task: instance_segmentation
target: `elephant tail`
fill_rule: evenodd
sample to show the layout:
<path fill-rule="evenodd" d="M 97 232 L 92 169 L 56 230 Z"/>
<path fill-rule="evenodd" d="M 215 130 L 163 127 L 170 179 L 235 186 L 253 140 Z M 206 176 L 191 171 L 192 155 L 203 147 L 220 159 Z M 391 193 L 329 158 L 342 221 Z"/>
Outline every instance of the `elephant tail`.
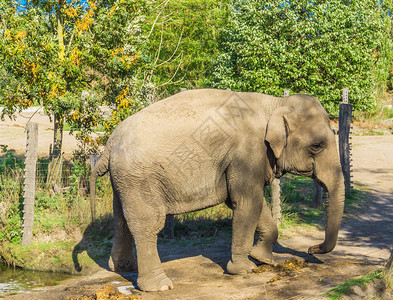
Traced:
<path fill-rule="evenodd" d="M 94 222 L 96 216 L 95 205 L 96 181 L 99 176 L 102 176 L 106 174 L 109 170 L 109 160 L 111 148 L 111 140 L 109 140 L 101 157 L 97 162 L 93 168 L 91 172 L 90 181 L 90 197 L 91 213 L 92 219 Z"/>

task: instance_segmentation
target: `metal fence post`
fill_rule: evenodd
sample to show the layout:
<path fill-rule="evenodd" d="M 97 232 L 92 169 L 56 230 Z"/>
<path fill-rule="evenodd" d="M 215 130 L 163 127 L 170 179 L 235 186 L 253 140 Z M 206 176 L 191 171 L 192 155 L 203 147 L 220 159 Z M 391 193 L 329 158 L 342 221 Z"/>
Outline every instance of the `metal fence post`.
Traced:
<path fill-rule="evenodd" d="M 23 225 L 22 246 L 27 246 L 31 245 L 33 234 L 34 212 L 35 184 L 36 171 L 37 155 L 38 133 L 38 123 L 33 123 L 29 122 L 26 127 L 27 137 L 25 160 L 24 190 L 24 198 L 23 221 Z"/>
<path fill-rule="evenodd" d="M 348 88 L 343 89 L 343 102 L 339 104 L 339 150 L 340 160 L 344 177 L 345 185 L 345 193 L 347 197 L 351 195 L 351 167 L 350 163 L 351 157 L 351 144 L 349 141 L 350 137 L 352 114 L 352 110 L 353 106 L 348 103 Z"/>

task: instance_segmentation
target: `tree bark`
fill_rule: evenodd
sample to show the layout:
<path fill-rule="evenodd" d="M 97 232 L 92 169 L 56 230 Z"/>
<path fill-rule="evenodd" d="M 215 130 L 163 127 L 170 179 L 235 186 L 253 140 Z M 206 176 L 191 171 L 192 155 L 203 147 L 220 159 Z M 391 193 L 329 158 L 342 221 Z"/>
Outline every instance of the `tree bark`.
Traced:
<path fill-rule="evenodd" d="M 388 276 L 392 277 L 393 275 L 393 248 L 392 246 L 392 251 L 390 257 L 387 262 L 385 266 L 385 271 L 388 275 Z"/>
<path fill-rule="evenodd" d="M 54 132 L 53 149 L 51 154 L 52 158 L 56 158 L 60 157 L 61 153 L 62 146 L 63 134 L 64 119 L 63 115 L 59 114 L 54 114 Z"/>

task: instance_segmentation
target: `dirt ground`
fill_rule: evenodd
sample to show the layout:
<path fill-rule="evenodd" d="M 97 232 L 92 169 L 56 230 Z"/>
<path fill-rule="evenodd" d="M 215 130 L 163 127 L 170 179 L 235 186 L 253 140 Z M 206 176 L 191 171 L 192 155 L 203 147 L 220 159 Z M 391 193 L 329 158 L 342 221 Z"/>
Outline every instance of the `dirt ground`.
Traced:
<path fill-rule="evenodd" d="M 16 154 L 20 155 L 25 153 L 27 136 L 25 131 L 26 123 L 30 121 L 38 123 L 38 130 L 39 134 L 38 141 L 38 154 L 40 157 L 49 155 L 49 149 L 51 144 L 53 144 L 53 125 L 48 116 L 43 113 L 38 107 L 34 108 L 32 107 L 27 111 L 17 114 L 15 120 L 12 120 L 6 116 L 4 121 L 0 121 L 0 145 L 8 145 L 8 150 L 15 150 Z M 73 150 L 77 148 L 77 143 L 74 137 L 67 132 L 64 132 L 63 143 L 63 152 L 68 156 L 72 155 Z"/>
<path fill-rule="evenodd" d="M 159 250 L 165 272 L 173 280 L 175 288 L 169 291 L 144 293 L 136 289 L 136 273 L 119 275 L 108 271 L 104 268 L 91 276 L 72 279 L 57 286 L 10 297 L 10 299 L 81 299 L 82 295 L 91 296 L 97 290 L 109 285 L 119 288 L 120 292 L 144 299 L 322 299 L 321 294 L 348 279 L 382 267 L 390 255 L 390 248 L 393 244 L 393 135 L 384 136 L 353 136 L 353 181 L 365 186 L 370 196 L 367 205 L 357 213 L 344 218 L 339 237 L 338 245 L 331 254 L 310 256 L 306 252 L 309 246 L 322 242 L 324 237 L 324 231 L 316 229 L 285 230 L 274 249 L 276 261 L 281 263 L 288 259 L 297 259 L 292 262 L 308 262 L 295 269 L 283 271 L 278 268 L 240 276 L 226 275 L 225 266 L 230 257 L 230 238 L 215 239 L 213 243 L 164 243 L 160 245 Z M 10 149 L 24 149 L 25 132 L 20 122 L 0 122 L 0 144 L 8 144 Z M 46 155 L 52 140 L 52 127 L 45 116 L 37 115 L 33 119 L 40 123 L 39 153 Z M 75 146 L 75 141 L 65 134 L 65 152 L 70 154 Z"/>

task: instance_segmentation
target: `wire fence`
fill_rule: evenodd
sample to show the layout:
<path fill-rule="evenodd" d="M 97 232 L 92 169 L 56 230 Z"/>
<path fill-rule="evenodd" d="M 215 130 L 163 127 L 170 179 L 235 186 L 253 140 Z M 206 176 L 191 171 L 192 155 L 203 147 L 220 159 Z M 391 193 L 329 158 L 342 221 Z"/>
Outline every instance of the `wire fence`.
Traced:
<path fill-rule="evenodd" d="M 52 157 L 42 157 L 37 160 L 36 164 L 35 181 L 36 189 L 52 188 L 54 191 L 56 193 L 69 189 L 78 179 L 79 188 L 87 188 L 87 178 L 90 172 L 88 163 L 84 166 L 78 166 L 78 178 L 76 178 L 75 171 L 75 164 L 72 160 L 66 159 L 62 157 L 58 158 Z M 9 177 L 23 185 L 24 181 L 25 163 L 25 156 L 16 156 L 11 150 L 6 152 L 0 153 L 0 180 L 3 181 Z"/>

